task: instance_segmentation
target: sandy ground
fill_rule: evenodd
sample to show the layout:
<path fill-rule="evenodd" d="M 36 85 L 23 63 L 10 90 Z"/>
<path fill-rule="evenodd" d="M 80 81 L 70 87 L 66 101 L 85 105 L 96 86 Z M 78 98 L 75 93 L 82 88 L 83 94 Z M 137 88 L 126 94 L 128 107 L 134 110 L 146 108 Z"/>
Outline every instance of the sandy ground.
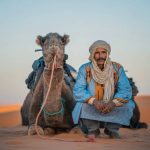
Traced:
<path fill-rule="evenodd" d="M 87 139 L 81 134 L 62 133 L 54 136 L 51 138 L 55 138 L 64 139 L 65 141 L 52 140 L 48 139 L 42 139 L 37 136 L 27 136 L 27 127 L 23 126 L 21 126 L 21 120 L 19 110 L 20 112 L 20 107 L 19 105 L 13 106 L 0 106 L 0 150 L 31 150 L 29 149 L 36 150 L 71 150 L 101 150 L 99 149 L 106 150 L 124 150 L 128 149 L 141 150 L 150 150 L 150 129 L 144 129 L 134 130 L 122 128 L 121 127 L 120 131 L 122 138 L 118 140 L 114 139 L 110 139 L 103 133 L 103 129 L 100 136 L 95 143 L 87 142 L 86 141 Z M 149 118 L 150 110 L 150 96 L 141 96 L 136 98 L 136 100 L 140 108 L 141 112 L 141 121 L 147 122 L 150 128 L 150 116 Z M 74 141 L 79 141 L 79 140 L 83 142 L 76 142 Z M 75 142 L 69 142 L 70 140 Z"/>

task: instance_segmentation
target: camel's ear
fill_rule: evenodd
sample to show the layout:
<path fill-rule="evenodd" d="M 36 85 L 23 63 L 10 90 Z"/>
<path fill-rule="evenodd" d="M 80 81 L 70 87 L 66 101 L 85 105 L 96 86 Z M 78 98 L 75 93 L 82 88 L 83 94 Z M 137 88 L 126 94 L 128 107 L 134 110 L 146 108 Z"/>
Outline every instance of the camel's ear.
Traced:
<path fill-rule="evenodd" d="M 62 41 L 64 45 L 68 44 L 69 42 L 69 35 L 66 35 L 66 34 L 62 37 Z"/>
<path fill-rule="evenodd" d="M 38 35 L 35 42 L 42 47 L 45 41 L 45 37 L 39 36 Z"/>

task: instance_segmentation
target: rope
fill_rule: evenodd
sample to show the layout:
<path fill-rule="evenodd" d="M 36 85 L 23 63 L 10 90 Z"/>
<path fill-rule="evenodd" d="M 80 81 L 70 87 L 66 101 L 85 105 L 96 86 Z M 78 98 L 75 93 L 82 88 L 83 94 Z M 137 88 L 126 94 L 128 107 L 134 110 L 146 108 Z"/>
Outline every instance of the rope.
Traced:
<path fill-rule="evenodd" d="M 61 109 L 59 111 L 55 112 L 49 112 L 45 110 L 47 109 L 43 108 L 44 115 L 45 114 L 49 116 L 51 116 L 59 114 L 63 114 L 64 113 L 64 109 L 62 99 L 61 101 Z"/>
<path fill-rule="evenodd" d="M 47 101 L 48 95 L 50 91 L 52 82 L 53 75 L 54 71 L 54 67 L 56 63 L 56 56 L 55 54 L 54 59 L 52 66 L 52 71 L 49 84 L 48 90 L 46 94 L 46 96 L 40 109 L 40 110 L 37 115 L 35 123 L 35 129 L 38 136 L 41 137 L 41 136 L 38 130 L 38 126 L 37 123 L 38 125 L 38 120 L 41 113 Z"/>

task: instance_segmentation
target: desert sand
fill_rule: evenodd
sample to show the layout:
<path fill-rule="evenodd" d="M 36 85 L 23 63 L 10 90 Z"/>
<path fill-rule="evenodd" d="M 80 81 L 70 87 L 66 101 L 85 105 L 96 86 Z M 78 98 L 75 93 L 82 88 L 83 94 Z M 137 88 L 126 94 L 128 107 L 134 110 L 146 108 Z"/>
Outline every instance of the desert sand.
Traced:
<path fill-rule="evenodd" d="M 51 139 L 42 139 L 36 135 L 34 136 L 28 136 L 27 133 L 27 127 L 21 125 L 20 106 L 22 105 L 16 104 L 18 105 L 8 106 L 0 106 L 0 150 L 34 150 L 71 150 L 92 150 L 90 149 L 97 150 L 124 150 L 128 149 L 141 150 L 150 150 L 150 129 L 142 129 L 134 130 L 122 128 L 121 127 L 120 131 L 122 138 L 120 139 L 110 139 L 104 134 L 102 129 L 102 131 L 100 137 L 98 138 L 96 142 L 86 142 L 87 140 L 84 136 L 83 134 L 63 133 L 58 134 L 52 137 L 53 138 L 57 138 L 65 140 L 66 141 L 60 141 Z M 150 116 L 149 118 L 150 110 L 150 96 L 137 96 L 136 100 L 140 108 L 141 114 L 141 121 L 147 123 L 150 127 Z M 83 141 L 81 142 L 76 142 L 77 141 Z M 74 142 L 70 142 L 70 141 L 74 141 Z"/>

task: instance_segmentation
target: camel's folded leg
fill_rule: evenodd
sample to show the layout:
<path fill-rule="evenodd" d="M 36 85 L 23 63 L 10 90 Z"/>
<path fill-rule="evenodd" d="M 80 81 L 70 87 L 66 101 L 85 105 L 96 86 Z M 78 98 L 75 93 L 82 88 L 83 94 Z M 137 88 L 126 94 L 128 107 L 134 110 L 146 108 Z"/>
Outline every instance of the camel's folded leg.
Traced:
<path fill-rule="evenodd" d="M 37 115 L 40 110 L 41 105 L 43 100 L 43 87 L 41 78 L 38 83 L 35 89 L 33 96 L 31 100 L 31 102 L 29 110 L 29 126 L 32 126 L 30 125 L 35 124 L 35 122 Z M 41 114 L 38 121 L 38 125 L 42 125 L 42 116 Z"/>

